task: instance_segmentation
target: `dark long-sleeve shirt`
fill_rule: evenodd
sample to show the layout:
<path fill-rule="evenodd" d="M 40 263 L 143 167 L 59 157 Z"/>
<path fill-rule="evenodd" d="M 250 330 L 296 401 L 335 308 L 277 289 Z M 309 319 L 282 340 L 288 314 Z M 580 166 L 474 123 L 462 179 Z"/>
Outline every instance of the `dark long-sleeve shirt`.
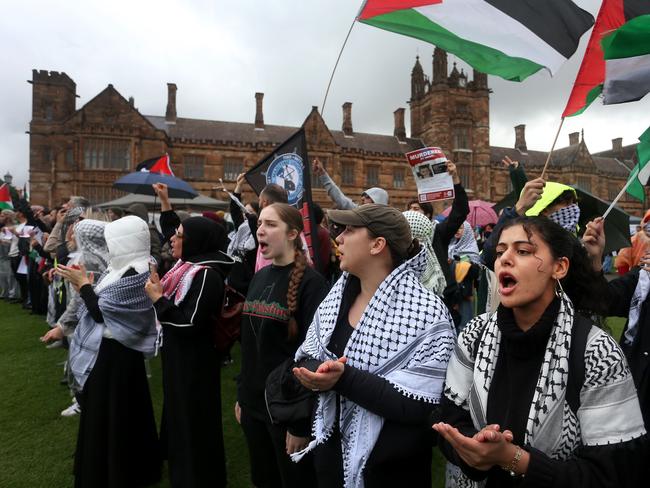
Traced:
<path fill-rule="evenodd" d="M 502 429 L 512 430 L 515 444 L 520 445 L 530 453 L 529 467 L 524 478 L 513 478 L 507 472 L 496 466 L 487 471 L 476 470 L 468 466 L 443 438 L 439 438 L 440 448 L 449 460 L 461 467 L 464 473 L 476 481 L 487 479 L 487 488 L 518 486 L 535 488 L 550 487 L 555 488 L 641 486 L 648 446 L 645 436 L 628 442 L 601 446 L 583 446 L 577 449 L 569 460 L 559 461 L 530 446 L 524 446 L 524 433 L 529 411 L 547 343 L 559 305 L 557 299 L 547 309 L 538 323 L 524 333 L 517 326 L 510 310 L 499 308 L 498 325 L 502 335 L 501 344 L 488 397 L 487 414 L 487 424 L 498 423 Z M 462 433 L 471 438 L 476 432 L 469 412 L 445 398 L 441 404 L 441 420 L 454 426 Z M 575 357 L 569 362 L 574 363 Z"/>
<path fill-rule="evenodd" d="M 346 365 L 343 373 L 333 389 L 340 395 L 384 419 L 384 424 L 364 469 L 365 485 L 369 488 L 381 486 L 409 486 L 422 487 L 431 485 L 431 448 L 434 438 L 429 421 L 432 412 L 436 406 L 422 401 L 406 397 L 383 377 Z M 316 468 L 319 476 L 324 477 L 323 486 L 327 487 L 342 486 L 342 458 L 340 432 L 336 426 L 334 435 L 318 448 L 315 453 Z M 353 330 L 348 319 L 349 309 L 359 293 L 360 287 L 358 279 L 351 277 L 345 290 L 336 325 L 327 348 L 337 356 L 341 357 Z"/>
<path fill-rule="evenodd" d="M 268 419 L 264 393 L 267 376 L 272 371 L 289 358 L 293 358 L 298 347 L 304 340 L 307 330 L 311 324 L 314 313 L 327 293 L 328 287 L 323 277 L 314 269 L 307 266 L 298 290 L 298 309 L 295 314 L 298 329 L 296 337 L 289 337 L 288 332 L 289 315 L 287 301 L 287 294 L 290 276 L 294 263 L 284 266 L 270 265 L 258 271 L 250 283 L 242 316 L 241 337 L 242 360 L 238 386 L 238 401 L 247 412 L 260 419 Z"/>
<path fill-rule="evenodd" d="M 448 285 L 455 282 L 454 278 L 451 273 L 450 267 L 448 263 L 448 247 L 455 234 L 466 219 L 469 212 L 469 204 L 467 195 L 464 188 L 461 184 L 454 184 L 455 196 L 450 213 L 444 221 L 436 225 L 435 231 L 432 243 L 433 248 L 442 270 Z"/>

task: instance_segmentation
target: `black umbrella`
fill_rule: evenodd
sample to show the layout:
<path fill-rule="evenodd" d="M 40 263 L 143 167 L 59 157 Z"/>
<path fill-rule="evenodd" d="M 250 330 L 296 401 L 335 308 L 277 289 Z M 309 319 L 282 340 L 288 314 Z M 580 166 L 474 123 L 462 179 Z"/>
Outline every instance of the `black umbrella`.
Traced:
<path fill-rule="evenodd" d="M 618 207 L 614 207 L 606 218 L 604 227 L 606 238 L 605 253 L 619 250 L 622 248 L 631 246 L 629 226 L 630 215 L 625 212 Z M 578 187 L 572 186 L 576 191 L 578 199 L 578 204 L 581 210 L 579 224 L 581 234 L 586 228 L 586 224 L 597 217 L 602 216 L 609 206 L 609 203 Z M 515 205 L 517 199 L 513 191 L 492 207 L 497 213 L 503 208 Z"/>
<path fill-rule="evenodd" d="M 200 195 L 187 182 L 174 176 L 154 172 L 142 171 L 137 171 L 128 174 L 120 178 L 114 182 L 113 187 L 126 192 L 147 195 L 156 196 L 151 184 L 156 183 L 163 183 L 167 185 L 170 198 L 179 198 L 192 199 Z"/>

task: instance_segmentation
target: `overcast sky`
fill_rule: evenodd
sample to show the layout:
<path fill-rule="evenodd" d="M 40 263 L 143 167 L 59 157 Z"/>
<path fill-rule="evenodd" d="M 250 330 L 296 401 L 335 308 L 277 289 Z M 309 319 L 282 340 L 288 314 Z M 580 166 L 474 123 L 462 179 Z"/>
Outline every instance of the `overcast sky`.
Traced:
<path fill-rule="evenodd" d="M 111 82 L 124 97 L 134 96 L 137 109 L 148 115 L 165 115 L 167 81 L 178 85 L 177 106 L 178 116 L 244 122 L 254 121 L 254 92 L 265 92 L 264 111 L 266 124 L 300 125 L 314 104 L 320 107 L 336 56 L 361 2 L 348 0 L 236 0 L 145 0 L 79 1 L 23 0 L 4 3 L 0 24 L 0 49 L 3 68 L 0 72 L 0 173 L 11 172 L 20 187 L 28 176 L 28 128 L 31 112 L 31 86 L 27 82 L 33 68 L 66 72 L 77 83 L 78 109 Z M 433 45 L 361 24 L 355 25 L 337 70 L 323 116 L 333 130 L 341 127 L 341 104 L 352 101 L 353 126 L 355 131 L 393 134 L 393 110 L 405 106 L 410 96 L 410 73 L 417 53 L 430 76 Z M 586 34 L 577 53 L 552 79 L 545 70 L 518 84 L 490 76 L 491 98 L 491 145 L 514 146 L 514 125 L 525 123 L 529 149 L 549 150 L 588 39 Z M 650 96 L 639 102 L 607 107 L 597 100 L 583 115 L 566 120 L 557 147 L 568 145 L 568 133 L 584 129 L 586 143 L 592 152 L 610 148 L 612 138 L 623 137 L 623 144 L 632 144 L 650 123 Z M 576 0 L 577 4 L 596 15 L 599 0 Z"/>

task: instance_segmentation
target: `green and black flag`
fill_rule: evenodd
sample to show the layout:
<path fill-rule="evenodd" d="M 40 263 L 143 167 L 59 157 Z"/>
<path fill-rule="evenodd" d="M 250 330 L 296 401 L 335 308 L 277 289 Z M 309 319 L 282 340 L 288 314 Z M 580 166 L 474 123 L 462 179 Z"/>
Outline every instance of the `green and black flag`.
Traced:
<path fill-rule="evenodd" d="M 314 218 L 311 185 L 311 174 L 304 128 L 300 128 L 299 130 L 262 159 L 244 175 L 253 190 L 259 195 L 267 184 L 276 184 L 285 189 L 288 197 L 288 203 L 298 209 L 303 216 L 304 234 L 312 261 L 318 266 L 318 234 Z"/>

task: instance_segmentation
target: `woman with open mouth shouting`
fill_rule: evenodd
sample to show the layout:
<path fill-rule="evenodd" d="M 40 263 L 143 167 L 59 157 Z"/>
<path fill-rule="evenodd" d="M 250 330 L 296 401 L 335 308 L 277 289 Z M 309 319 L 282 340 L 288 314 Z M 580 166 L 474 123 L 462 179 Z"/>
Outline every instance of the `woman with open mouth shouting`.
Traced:
<path fill-rule="evenodd" d="M 267 410 L 265 395 L 265 384 L 270 373 L 293 356 L 303 340 L 316 309 L 327 292 L 327 285 L 324 278 L 307 264 L 300 236 L 303 229 L 302 214 L 295 208 L 285 203 L 273 203 L 263 208 L 258 219 L 257 237 L 260 252 L 264 259 L 271 260 L 272 264 L 257 271 L 250 283 L 243 311 L 241 329 L 241 372 L 238 385 L 238 399 L 235 412 L 244 432 L 249 450 L 252 482 L 257 487 L 284 487 L 315 486 L 312 459 L 306 459 L 297 464 L 291 462 L 289 455 L 305 446 L 309 439 L 310 426 L 307 418 L 303 425 L 280 426 L 272 423 Z"/>
<path fill-rule="evenodd" d="M 455 486 L 472 486 L 472 482 L 484 481 L 487 487 L 525 486 L 529 487 L 622 486 L 641 486 L 645 483 L 639 478 L 647 451 L 645 431 L 635 387 L 623 354 L 613 338 L 575 310 L 598 312 L 601 304 L 593 286 L 598 279 L 586 251 L 576 237 L 545 217 L 523 217 L 508 221 L 497 238 L 495 271 L 498 278 L 501 303 L 496 313 L 477 316 L 462 332 L 448 368 L 440 422 L 432 426 L 440 435 L 441 448 L 449 460 L 461 467 L 463 473 Z"/>

